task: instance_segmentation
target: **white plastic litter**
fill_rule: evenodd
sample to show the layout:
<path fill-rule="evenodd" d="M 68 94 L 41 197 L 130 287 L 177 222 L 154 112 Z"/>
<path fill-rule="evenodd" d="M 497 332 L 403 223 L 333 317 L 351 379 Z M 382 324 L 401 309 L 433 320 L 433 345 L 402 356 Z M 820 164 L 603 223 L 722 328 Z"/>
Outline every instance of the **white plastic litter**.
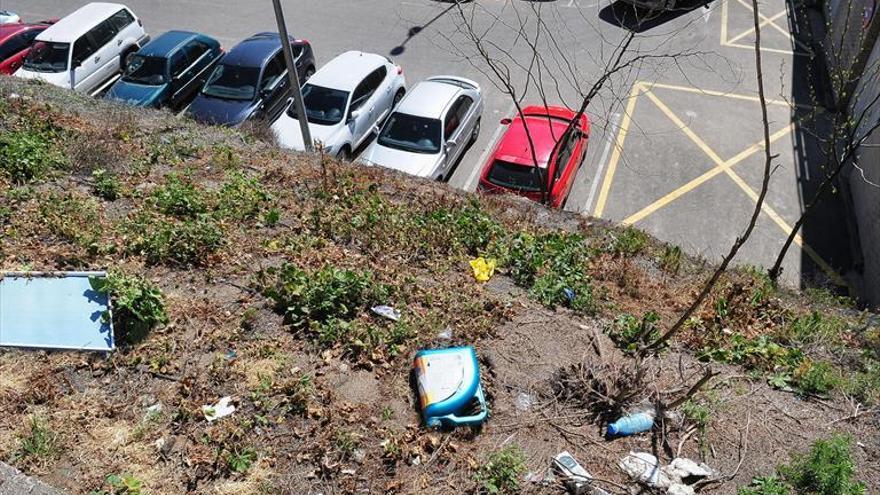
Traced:
<path fill-rule="evenodd" d="M 211 422 L 231 414 L 236 410 L 235 406 L 231 404 L 232 397 L 226 396 L 219 400 L 215 405 L 206 405 L 202 406 L 202 411 L 207 421 Z"/>
<path fill-rule="evenodd" d="M 437 334 L 437 338 L 444 340 L 451 340 L 453 336 L 453 330 L 450 326 L 446 326 L 448 327 L 445 327 L 443 331 L 442 331 Z"/>
<path fill-rule="evenodd" d="M 533 404 L 532 398 L 528 393 L 520 392 L 516 397 L 514 401 L 514 406 L 517 411 L 524 412 L 530 410 Z"/>
<path fill-rule="evenodd" d="M 397 310 L 392 307 L 385 305 L 379 305 L 371 308 L 372 312 L 380 316 L 384 317 L 393 321 L 397 321 L 400 319 L 401 315 L 400 311 Z"/>
<path fill-rule="evenodd" d="M 693 477 L 698 478 L 704 478 L 713 475 L 711 468 L 704 464 L 699 464 L 687 458 L 675 458 L 668 466 L 662 469 L 672 478 L 680 480 Z"/>
<path fill-rule="evenodd" d="M 649 453 L 641 452 L 630 452 L 630 454 L 622 459 L 619 463 L 619 467 L 632 478 L 655 488 L 668 488 L 672 483 L 666 474 L 662 471 L 657 458 Z"/>

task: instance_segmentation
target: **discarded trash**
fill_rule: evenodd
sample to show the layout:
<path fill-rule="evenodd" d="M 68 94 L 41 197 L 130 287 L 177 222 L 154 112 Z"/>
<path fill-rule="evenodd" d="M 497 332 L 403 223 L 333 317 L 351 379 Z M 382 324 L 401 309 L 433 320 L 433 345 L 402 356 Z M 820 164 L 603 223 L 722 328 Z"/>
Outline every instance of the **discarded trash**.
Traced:
<path fill-rule="evenodd" d="M 531 409 L 533 403 L 532 398 L 528 393 L 520 392 L 516 397 L 514 401 L 514 405 L 517 411 L 525 412 Z"/>
<path fill-rule="evenodd" d="M 485 282 L 491 279 L 494 274 L 496 266 L 496 260 L 491 258 L 487 260 L 482 257 L 470 261 L 470 265 L 473 270 L 475 279 L 480 282 Z"/>
<path fill-rule="evenodd" d="M 698 481 L 712 475 L 713 471 L 706 464 L 699 464 L 687 458 L 676 458 L 669 465 L 661 467 L 656 457 L 648 453 L 642 452 L 638 453 L 630 452 L 630 454 L 621 460 L 618 466 L 632 478 L 654 488 L 666 489 L 668 495 L 694 495 L 695 491 L 692 485 Z"/>
<path fill-rule="evenodd" d="M 564 288 L 563 290 L 563 294 L 568 302 L 573 302 L 576 296 L 576 294 L 574 290 L 570 288 Z"/>
<path fill-rule="evenodd" d="M 392 307 L 384 305 L 379 305 L 371 308 L 372 312 L 378 315 L 394 321 L 398 321 L 400 319 L 401 315 L 400 311 L 396 310 Z"/>
<path fill-rule="evenodd" d="M 422 411 L 425 423 L 428 427 L 446 426 L 478 425 L 484 422 L 489 414 L 480 381 L 480 375 L 476 352 L 473 347 L 456 347 L 446 349 L 424 350 L 418 352 L 414 358 L 413 369 L 418 389 Z"/>
<path fill-rule="evenodd" d="M 553 469 L 558 473 L 565 478 L 564 483 L 568 492 L 572 495 L 610 495 L 607 491 L 592 485 L 593 481 L 592 475 L 585 470 L 569 452 L 563 451 L 555 456 L 553 460 Z"/>
<path fill-rule="evenodd" d="M 453 336 L 453 330 L 450 326 L 446 326 L 448 327 L 445 327 L 443 331 L 442 331 L 437 334 L 437 338 L 445 340 L 451 340 Z"/>
<path fill-rule="evenodd" d="M 671 485 L 671 481 L 661 470 L 658 460 L 654 455 L 643 452 L 636 453 L 631 451 L 630 454 L 622 459 L 619 463 L 619 467 L 632 478 L 653 487 L 662 488 L 666 488 Z"/>
<path fill-rule="evenodd" d="M 149 406 L 146 410 L 148 414 L 153 414 L 160 413 L 162 410 L 162 406 L 161 402 L 156 403 L 156 404 Z"/>
<path fill-rule="evenodd" d="M 231 404 L 232 398 L 229 396 L 225 396 L 212 406 L 210 405 L 206 405 L 202 406 L 202 411 L 207 421 L 211 422 L 231 414 L 236 410 L 235 406 Z"/>
<path fill-rule="evenodd" d="M 92 351 L 112 351 L 115 347 L 112 321 L 110 315 L 110 298 L 106 293 L 93 287 L 91 278 L 98 284 L 107 276 L 104 272 L 0 272 L 0 346 L 4 346 Z"/>
<path fill-rule="evenodd" d="M 655 418 L 655 413 L 651 410 L 643 410 L 623 417 L 614 422 L 609 424 L 607 428 L 607 432 L 609 436 L 626 436 L 650 430 L 652 428 Z"/>
<path fill-rule="evenodd" d="M 225 359 L 228 361 L 232 361 L 236 359 L 237 357 L 237 352 L 234 350 L 228 350 L 226 354 L 225 355 Z"/>

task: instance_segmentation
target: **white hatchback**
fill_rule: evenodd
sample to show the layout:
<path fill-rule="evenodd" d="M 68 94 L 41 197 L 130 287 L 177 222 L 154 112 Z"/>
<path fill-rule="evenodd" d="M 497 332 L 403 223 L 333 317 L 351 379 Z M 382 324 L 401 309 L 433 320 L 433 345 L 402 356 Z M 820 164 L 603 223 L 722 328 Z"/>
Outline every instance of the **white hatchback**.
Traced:
<path fill-rule="evenodd" d="M 319 69 L 302 88 L 309 128 L 315 145 L 321 145 L 326 153 L 345 159 L 351 158 L 354 151 L 378 128 L 378 124 L 384 120 L 405 94 L 405 80 L 402 69 L 384 56 L 354 51 L 349 51 L 338 56 Z M 304 150 L 303 138 L 294 106 L 292 102 L 274 123 L 272 129 L 281 147 Z"/>
<path fill-rule="evenodd" d="M 379 132 L 377 140 L 370 145 L 364 153 L 362 161 L 369 165 L 376 165 L 397 170 L 420 177 L 441 180 L 448 178 L 454 166 L 479 135 L 483 101 L 480 88 L 476 82 L 456 76 L 435 76 L 417 84 L 400 103 Z"/>
<path fill-rule="evenodd" d="M 121 72 L 128 57 L 149 41 L 141 21 L 124 5 L 98 2 L 88 4 L 65 17 L 39 34 L 22 67 L 14 74 L 22 78 L 42 80 L 54 85 L 73 89 L 80 92 L 93 93 L 112 77 Z"/>

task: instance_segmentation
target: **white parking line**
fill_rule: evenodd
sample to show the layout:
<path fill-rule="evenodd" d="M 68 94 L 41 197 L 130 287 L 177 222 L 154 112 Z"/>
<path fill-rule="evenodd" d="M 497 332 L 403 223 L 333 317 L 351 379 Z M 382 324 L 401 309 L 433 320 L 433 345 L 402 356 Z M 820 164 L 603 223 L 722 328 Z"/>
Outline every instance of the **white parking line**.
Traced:
<path fill-rule="evenodd" d="M 476 182 L 480 171 L 488 156 L 494 149 L 496 143 L 502 132 L 507 127 L 499 123 L 496 129 L 478 160 L 464 184 L 463 189 L 470 192 L 474 191 L 476 188 Z M 511 103 L 508 109 L 501 117 L 505 118 L 511 115 L 514 111 L 516 107 L 514 103 Z"/>
<path fill-rule="evenodd" d="M 582 215 L 592 211 L 593 202 L 606 166 L 606 162 L 610 151 L 615 142 L 618 127 L 623 113 L 613 113 L 606 132 L 606 145 L 600 158 L 599 162 L 599 166 L 592 182 L 587 199 L 581 211 Z"/>

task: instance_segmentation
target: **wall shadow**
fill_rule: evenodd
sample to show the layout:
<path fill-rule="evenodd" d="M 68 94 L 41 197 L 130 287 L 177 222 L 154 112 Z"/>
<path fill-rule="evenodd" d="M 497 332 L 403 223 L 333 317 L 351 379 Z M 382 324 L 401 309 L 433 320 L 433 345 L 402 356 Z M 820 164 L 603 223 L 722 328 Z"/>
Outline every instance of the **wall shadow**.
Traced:
<path fill-rule="evenodd" d="M 707 6 L 713 0 L 679 0 L 672 9 L 661 11 L 652 11 L 636 7 L 621 0 L 617 0 L 600 10 L 599 18 L 608 23 L 636 33 L 641 33 L 647 31 L 679 17 L 699 8 Z"/>

